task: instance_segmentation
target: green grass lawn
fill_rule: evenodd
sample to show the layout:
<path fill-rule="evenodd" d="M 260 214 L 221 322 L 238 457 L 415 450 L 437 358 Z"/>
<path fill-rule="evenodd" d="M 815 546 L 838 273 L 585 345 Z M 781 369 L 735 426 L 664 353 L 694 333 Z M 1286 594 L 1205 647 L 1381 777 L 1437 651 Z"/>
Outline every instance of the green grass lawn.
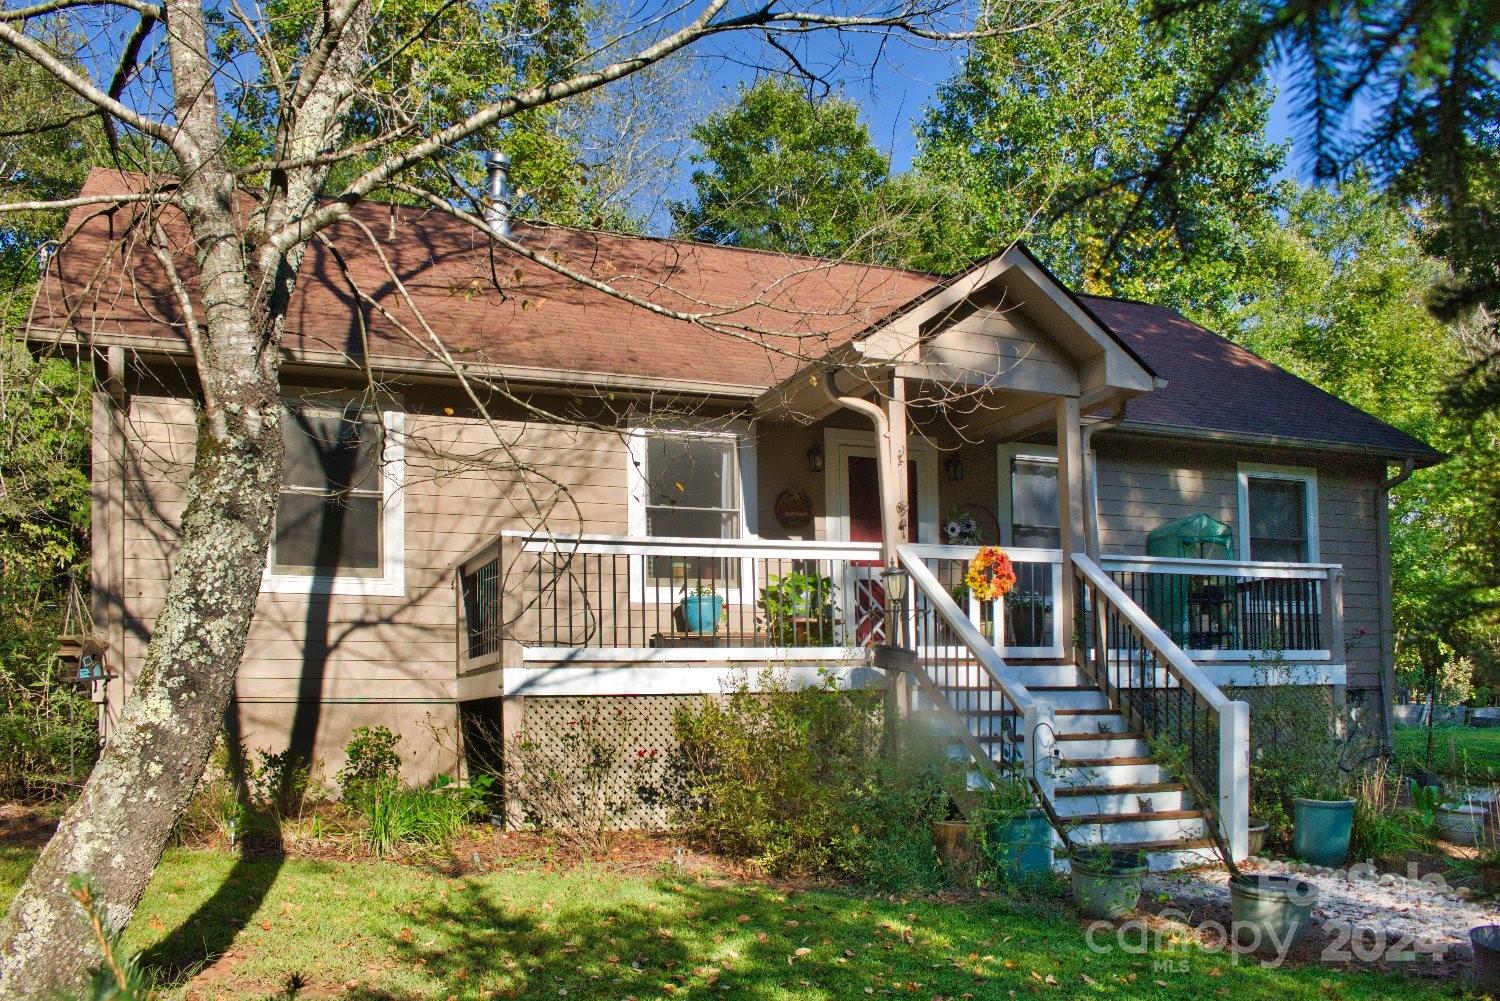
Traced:
<path fill-rule="evenodd" d="M 1139 954 L 1091 955 L 1081 923 L 1062 908 L 998 901 L 894 900 L 833 891 L 793 891 L 756 883 L 686 878 L 635 879 L 590 866 L 550 872 L 536 862 L 458 879 L 400 864 L 245 861 L 215 851 L 169 851 L 124 939 L 126 950 L 141 950 L 180 998 L 190 977 L 210 966 L 193 987 L 194 998 L 278 997 L 293 974 L 305 980 L 305 996 L 358 999 L 631 998 L 841 999 L 883 996 L 997 999 L 1049 995 L 1062 998 L 1277 999 L 1308 997 L 1346 999 L 1453 997 L 1454 987 L 1318 968 L 1266 969 L 1195 949 Z M 20 853 L 0 851 L 0 896 L 8 898 L 25 869 Z"/>
<path fill-rule="evenodd" d="M 1465 774 L 1474 781 L 1500 781 L 1500 728 L 1483 729 L 1458 726 L 1436 726 L 1433 733 L 1432 769 L 1440 774 L 1458 777 Z M 1426 767 L 1427 731 L 1426 727 L 1396 727 L 1394 735 L 1397 762 L 1404 766 Z"/>

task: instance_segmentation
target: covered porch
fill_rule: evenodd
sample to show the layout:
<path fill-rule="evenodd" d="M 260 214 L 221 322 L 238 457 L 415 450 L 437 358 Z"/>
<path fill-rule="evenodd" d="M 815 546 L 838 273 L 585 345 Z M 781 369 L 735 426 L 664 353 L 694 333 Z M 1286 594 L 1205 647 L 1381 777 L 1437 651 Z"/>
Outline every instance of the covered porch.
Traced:
<path fill-rule="evenodd" d="M 456 567 L 460 686 L 497 686 L 504 700 L 586 695 L 625 697 L 719 692 L 736 667 L 778 665 L 811 680 L 832 669 L 854 684 L 885 684 L 890 701 L 933 722 L 988 781 L 1020 764 L 1045 802 L 1066 813 L 1091 800 L 1111 805 L 1087 816 L 1098 842 L 1128 846 L 1175 865 L 1222 837 L 1223 850 L 1243 858 L 1248 842 L 1248 706 L 1225 696 L 1222 687 L 1258 684 L 1343 684 L 1342 568 L 1312 561 L 1236 559 L 1232 542 L 1193 558 L 1102 551 L 1093 435 L 1120 420 L 1129 401 L 1162 385 L 1153 371 L 1019 246 L 955 278 L 870 330 L 801 367 L 744 411 L 707 424 L 661 423 L 628 430 L 628 533 L 561 532 L 548 524 L 503 532 Z M 1016 585 L 1000 602 L 978 602 L 963 580 L 980 544 L 1003 545 L 1016 571 Z M 1173 517 L 1143 505 L 1135 526 L 1143 534 Z M 1141 800 L 1166 790 L 1178 807 L 1159 813 Z M 1181 761 L 1168 771 L 1155 756 L 1169 745 Z M 1282 553 L 1314 552 L 1287 537 Z"/>
<path fill-rule="evenodd" d="M 1280 682 L 1340 684 L 1343 655 L 1342 572 L 1330 563 L 1236 559 L 1232 544 L 1208 560 L 1143 556 L 1146 533 L 1173 515 L 1143 513 L 1132 551 L 1102 552 L 1093 435 L 1113 425 L 1129 401 L 1161 384 L 1155 374 L 1019 246 L 957 277 L 900 314 L 800 368 L 761 396 L 750 410 L 716 419 L 627 429 L 629 497 L 628 532 L 560 531 L 548 524 L 502 532 L 456 567 L 460 626 L 460 675 L 499 668 L 539 673 L 592 665 L 679 666 L 773 660 L 808 664 L 864 658 L 864 652 L 892 641 L 884 576 L 896 565 L 904 544 L 1007 662 L 1078 660 L 1081 586 L 1076 557 L 1089 558 L 1216 683 L 1242 685 L 1266 680 L 1269 658 L 1281 666 Z M 1002 545 L 1015 565 L 1019 583 L 1003 602 L 982 607 L 961 584 L 977 543 Z M 963 539 L 951 531 L 954 518 L 973 524 Z"/>

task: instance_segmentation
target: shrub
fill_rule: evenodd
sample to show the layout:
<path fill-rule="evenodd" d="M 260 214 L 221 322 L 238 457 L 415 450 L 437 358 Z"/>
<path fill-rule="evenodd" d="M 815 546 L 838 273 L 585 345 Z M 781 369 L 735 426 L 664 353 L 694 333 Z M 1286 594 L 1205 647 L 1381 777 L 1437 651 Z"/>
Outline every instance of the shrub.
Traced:
<path fill-rule="evenodd" d="M 1397 781 L 1390 773 L 1386 760 L 1379 760 L 1366 769 L 1360 776 L 1353 790 L 1356 803 L 1350 845 L 1351 857 L 1355 859 L 1399 859 L 1430 846 L 1431 840 L 1427 832 L 1430 822 L 1418 808 L 1399 806 Z"/>
<path fill-rule="evenodd" d="M 336 776 L 343 800 L 356 803 L 371 786 L 391 787 L 397 785 L 401 763 L 400 755 L 396 749 L 402 738 L 385 726 L 355 727 L 351 739 L 345 747 L 346 761 Z"/>
<path fill-rule="evenodd" d="M 493 781 L 491 777 L 481 775 L 463 786 L 442 775 L 424 787 L 405 788 L 387 781 L 373 781 L 361 787 L 360 807 L 367 823 L 366 838 L 376 857 L 383 857 L 403 846 L 446 848 L 476 813 L 481 812 Z"/>
<path fill-rule="evenodd" d="M 1292 801 L 1293 797 L 1336 798 L 1351 790 L 1364 763 L 1373 756 L 1374 745 L 1359 729 L 1355 711 L 1341 711 L 1335 706 L 1331 690 L 1323 686 L 1299 686 L 1286 684 L 1290 672 L 1279 652 L 1266 655 L 1259 663 L 1263 684 L 1228 692 L 1230 698 L 1246 700 L 1250 706 L 1251 778 L 1251 814 L 1266 823 L 1272 839 L 1285 844 L 1290 839 L 1292 827 Z"/>
<path fill-rule="evenodd" d="M 505 744 L 508 798 L 519 810 L 527 823 L 555 832 L 585 854 L 598 854 L 606 849 L 609 832 L 620 828 L 637 804 L 658 795 L 662 760 L 657 751 L 636 748 L 627 715 L 620 708 L 611 711 L 601 708 L 597 700 L 577 699 L 573 709 L 573 718 L 558 734 L 524 731 Z"/>
<path fill-rule="evenodd" d="M 856 879 L 884 890 L 936 884 L 940 875 L 927 826 L 942 802 L 937 775 L 918 753 L 894 762 L 882 758 L 882 712 L 878 691 L 840 691 L 830 676 L 814 687 L 794 691 L 783 676 L 767 670 L 754 691 L 744 678 L 721 699 L 708 699 L 674 714 L 674 727 L 687 784 L 679 813 L 685 835 L 713 851 L 750 861 L 773 875 L 819 873 Z"/>
<path fill-rule="evenodd" d="M 281 752 L 273 753 L 264 749 L 256 751 L 253 757 L 245 756 L 245 778 L 251 805 L 257 809 L 270 812 L 276 820 L 300 817 L 312 785 L 314 765 L 288 747 Z"/>

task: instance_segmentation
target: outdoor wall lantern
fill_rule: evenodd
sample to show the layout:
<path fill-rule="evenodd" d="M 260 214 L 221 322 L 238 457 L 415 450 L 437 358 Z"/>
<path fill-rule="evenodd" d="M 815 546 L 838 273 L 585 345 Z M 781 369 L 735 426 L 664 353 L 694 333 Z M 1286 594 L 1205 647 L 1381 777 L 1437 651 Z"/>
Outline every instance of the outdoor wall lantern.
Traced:
<path fill-rule="evenodd" d="M 960 458 L 955 453 L 944 460 L 943 465 L 950 482 L 958 482 L 962 481 L 964 474 L 964 467 Z"/>
<path fill-rule="evenodd" d="M 908 572 L 893 563 L 881 572 L 881 581 L 885 595 L 889 598 L 893 605 L 903 604 L 907 595 L 910 578 Z"/>
<path fill-rule="evenodd" d="M 814 473 L 819 473 L 823 472 L 825 464 L 825 458 L 822 445 L 818 442 L 814 442 L 806 452 L 806 456 L 809 470 Z"/>

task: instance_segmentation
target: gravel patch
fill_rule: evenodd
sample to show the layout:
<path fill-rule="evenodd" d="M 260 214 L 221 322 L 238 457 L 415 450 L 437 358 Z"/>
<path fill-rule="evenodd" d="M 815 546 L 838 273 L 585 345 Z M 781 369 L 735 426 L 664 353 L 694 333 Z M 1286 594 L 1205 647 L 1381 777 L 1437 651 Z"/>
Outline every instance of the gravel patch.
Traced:
<path fill-rule="evenodd" d="M 1274 874 L 1293 874 L 1315 885 L 1320 892 L 1313 917 L 1325 932 L 1339 939 L 1347 929 L 1350 945 L 1357 949 L 1365 942 L 1425 953 L 1433 958 L 1463 959 L 1473 954 L 1468 933 L 1475 925 L 1500 924 L 1500 904 L 1493 900 L 1475 901 L 1466 887 L 1451 888 L 1436 875 L 1404 877 L 1388 873 L 1382 874 L 1366 864 L 1337 869 L 1253 857 L 1241 865 L 1242 870 Z M 1166 894 L 1181 908 L 1219 910 L 1229 906 L 1228 873 L 1219 867 L 1151 874 L 1144 883 L 1145 895 Z"/>

